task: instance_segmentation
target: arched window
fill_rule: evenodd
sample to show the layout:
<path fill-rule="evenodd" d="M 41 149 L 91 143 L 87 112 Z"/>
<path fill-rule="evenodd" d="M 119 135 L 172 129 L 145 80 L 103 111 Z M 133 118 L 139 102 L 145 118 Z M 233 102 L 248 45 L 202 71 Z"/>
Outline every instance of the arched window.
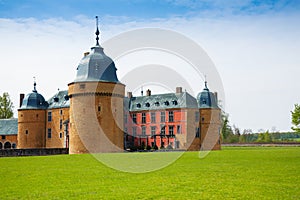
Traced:
<path fill-rule="evenodd" d="M 0 149 L 4 148 L 3 147 L 3 145 L 0 141 Z"/>
<path fill-rule="evenodd" d="M 11 147 L 11 143 L 10 142 L 6 142 L 4 145 L 4 149 L 10 149 Z"/>
<path fill-rule="evenodd" d="M 15 149 L 17 148 L 15 147 L 17 147 L 15 143 L 12 143 L 12 148 Z"/>

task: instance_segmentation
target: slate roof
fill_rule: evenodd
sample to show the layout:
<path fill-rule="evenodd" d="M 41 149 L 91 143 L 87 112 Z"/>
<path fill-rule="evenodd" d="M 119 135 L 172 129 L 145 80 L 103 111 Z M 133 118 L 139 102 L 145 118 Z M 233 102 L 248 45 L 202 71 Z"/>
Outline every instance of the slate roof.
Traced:
<path fill-rule="evenodd" d="M 112 59 L 105 54 L 102 47 L 98 45 L 95 45 L 97 46 L 91 48 L 91 53 L 82 58 L 82 59 L 78 65 L 76 78 L 74 82 L 96 81 L 118 82 L 119 82 L 116 73 L 117 68 L 116 70 L 115 64 Z"/>
<path fill-rule="evenodd" d="M 218 105 L 218 103 L 215 95 L 213 94 L 215 93 L 210 92 L 207 86 L 206 81 L 205 83 L 205 87 L 202 92 L 201 92 L 197 95 L 198 105 L 200 109 L 203 108 L 219 108 Z"/>
<path fill-rule="evenodd" d="M 170 93 L 154 95 L 146 96 L 133 97 L 130 99 L 126 98 L 124 99 L 124 103 L 126 107 L 130 111 L 154 110 L 168 109 L 183 108 L 198 108 L 197 101 L 193 96 L 186 92 L 181 92 L 183 93 Z"/>
<path fill-rule="evenodd" d="M 0 119 L 0 135 L 14 135 L 18 134 L 18 119 L 12 118 L 14 119 Z"/>
<path fill-rule="evenodd" d="M 19 109 L 46 109 L 48 105 L 43 96 L 40 94 L 35 90 L 33 90 L 33 92 L 26 95 L 22 102 L 21 108 Z"/>
<path fill-rule="evenodd" d="M 60 91 L 57 93 L 52 97 L 48 100 L 49 107 L 48 108 L 48 109 L 59 108 L 69 108 L 70 106 L 70 101 L 68 95 L 68 91 L 66 90 L 62 91 Z"/>

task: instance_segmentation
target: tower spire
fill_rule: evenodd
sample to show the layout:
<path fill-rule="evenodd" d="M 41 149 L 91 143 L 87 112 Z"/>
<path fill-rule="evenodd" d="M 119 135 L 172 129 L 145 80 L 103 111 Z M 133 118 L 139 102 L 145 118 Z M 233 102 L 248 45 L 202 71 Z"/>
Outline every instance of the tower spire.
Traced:
<path fill-rule="evenodd" d="M 100 32 L 98 26 L 98 16 L 96 16 L 96 33 L 95 31 L 96 37 L 96 45 L 99 46 L 99 36 Z"/>
<path fill-rule="evenodd" d="M 205 88 L 207 88 L 207 78 L 205 74 Z"/>
<path fill-rule="evenodd" d="M 34 87 L 33 92 L 37 93 L 35 92 L 37 92 L 36 87 L 36 79 L 37 78 L 33 77 L 34 81 Z"/>

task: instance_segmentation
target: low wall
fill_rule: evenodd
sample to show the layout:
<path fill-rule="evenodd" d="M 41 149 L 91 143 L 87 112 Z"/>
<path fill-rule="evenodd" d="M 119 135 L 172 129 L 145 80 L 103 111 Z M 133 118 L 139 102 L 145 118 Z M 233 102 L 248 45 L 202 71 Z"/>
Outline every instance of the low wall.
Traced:
<path fill-rule="evenodd" d="M 282 147 L 280 146 L 284 147 L 291 146 L 296 146 L 300 147 L 300 143 L 228 143 L 220 145 L 224 147 L 226 146 L 229 147 L 260 147 L 258 146 L 265 147 Z"/>
<path fill-rule="evenodd" d="M 50 148 L 46 149 L 6 149 L 0 150 L 0 157 L 4 157 L 21 156 L 33 156 L 50 155 L 66 154 L 70 153 L 69 152 L 68 148 Z"/>

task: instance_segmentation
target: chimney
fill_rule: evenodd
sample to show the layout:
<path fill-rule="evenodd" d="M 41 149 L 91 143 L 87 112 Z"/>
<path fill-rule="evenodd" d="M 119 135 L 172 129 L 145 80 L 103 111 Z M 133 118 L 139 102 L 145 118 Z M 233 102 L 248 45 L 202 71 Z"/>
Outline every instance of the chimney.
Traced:
<path fill-rule="evenodd" d="M 22 104 L 24 98 L 24 94 L 22 92 L 20 95 L 20 106 L 21 108 Z"/>
<path fill-rule="evenodd" d="M 132 98 L 132 92 L 127 92 L 127 96 L 128 98 Z"/>
<path fill-rule="evenodd" d="M 182 87 L 176 87 L 176 93 L 182 93 Z"/>
<path fill-rule="evenodd" d="M 84 55 L 84 57 L 90 54 L 88 53 L 90 52 L 85 52 Z"/>
<path fill-rule="evenodd" d="M 146 92 L 146 96 L 151 96 L 151 90 L 149 88 Z"/>
<path fill-rule="evenodd" d="M 218 93 L 216 92 L 214 92 L 215 100 L 216 98 L 216 103 L 218 103 Z"/>

